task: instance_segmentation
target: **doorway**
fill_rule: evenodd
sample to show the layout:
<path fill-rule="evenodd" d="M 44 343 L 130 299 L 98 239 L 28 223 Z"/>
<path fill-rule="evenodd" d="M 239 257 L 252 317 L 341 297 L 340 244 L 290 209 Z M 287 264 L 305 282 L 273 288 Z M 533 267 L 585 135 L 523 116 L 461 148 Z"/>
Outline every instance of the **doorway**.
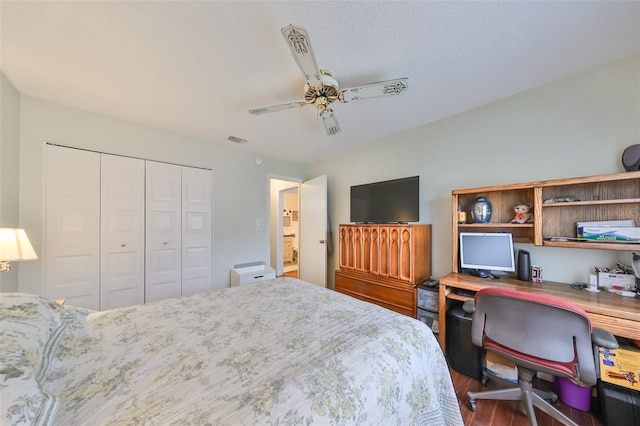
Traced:
<path fill-rule="evenodd" d="M 282 232 L 283 234 L 283 276 L 298 278 L 299 244 L 300 229 L 299 222 L 299 193 L 298 186 L 294 187 L 282 191 L 283 198 L 282 202 L 283 208 L 282 212 L 283 220 Z"/>
<path fill-rule="evenodd" d="M 292 178 L 269 176 L 269 265 L 276 270 L 276 276 L 282 276 L 284 272 L 284 245 L 285 221 L 290 229 L 292 223 L 296 223 L 298 231 L 295 235 L 295 239 L 292 243 L 292 248 L 296 248 L 298 278 L 323 287 L 327 286 L 327 266 L 328 228 L 327 205 L 327 176 L 323 175 L 304 181 Z M 294 209 L 284 208 L 285 193 L 297 193 L 297 200 L 293 205 L 297 206 L 297 220 L 294 220 Z"/>
<path fill-rule="evenodd" d="M 276 272 L 276 276 L 291 276 L 295 273 L 296 277 L 298 276 L 300 256 L 299 244 L 300 232 L 299 195 L 299 188 L 300 182 L 283 178 L 271 177 L 269 182 L 270 192 L 270 251 L 270 265 Z M 294 221 L 294 211 L 296 216 Z"/>

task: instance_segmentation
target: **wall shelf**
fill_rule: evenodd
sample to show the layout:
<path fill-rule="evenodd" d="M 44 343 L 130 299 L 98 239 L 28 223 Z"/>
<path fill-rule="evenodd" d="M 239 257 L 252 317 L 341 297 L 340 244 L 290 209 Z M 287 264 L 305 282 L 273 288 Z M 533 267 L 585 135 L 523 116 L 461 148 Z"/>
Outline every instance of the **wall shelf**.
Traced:
<path fill-rule="evenodd" d="M 588 241 L 544 241 L 542 246 L 549 247 L 578 248 L 581 249 L 595 249 L 625 251 L 640 251 L 640 244 L 636 243 L 626 243 L 608 242 Z"/>
<path fill-rule="evenodd" d="M 471 224 L 459 224 L 458 227 L 461 228 L 532 228 L 534 223 L 528 223 L 524 224 L 514 223 L 475 223 Z"/>
<path fill-rule="evenodd" d="M 533 244 L 537 246 L 552 247 L 628 251 L 640 250 L 640 244 L 632 243 L 585 241 L 571 240 L 577 237 L 576 222 L 634 219 L 636 226 L 640 226 L 640 172 L 623 173 L 493 186 L 454 190 L 452 195 L 452 271 L 458 272 L 459 232 L 509 232 L 513 234 L 514 242 Z M 470 223 L 458 224 L 458 205 L 464 211 L 468 213 L 477 197 L 484 196 L 493 204 L 492 223 L 480 224 Z M 525 224 L 513 224 L 509 223 L 514 217 L 513 207 L 518 204 L 527 204 L 532 206 L 533 222 Z M 544 200 L 568 197 L 575 197 L 576 201 L 545 203 Z M 566 237 L 570 241 L 549 241 L 553 237 Z"/>
<path fill-rule="evenodd" d="M 558 207 L 584 206 L 587 205 L 589 206 L 594 205 L 602 205 L 623 204 L 627 204 L 640 203 L 640 198 L 634 198 L 632 199 L 621 199 L 603 200 L 581 201 L 565 202 L 547 203 L 543 203 L 542 208 Z"/>

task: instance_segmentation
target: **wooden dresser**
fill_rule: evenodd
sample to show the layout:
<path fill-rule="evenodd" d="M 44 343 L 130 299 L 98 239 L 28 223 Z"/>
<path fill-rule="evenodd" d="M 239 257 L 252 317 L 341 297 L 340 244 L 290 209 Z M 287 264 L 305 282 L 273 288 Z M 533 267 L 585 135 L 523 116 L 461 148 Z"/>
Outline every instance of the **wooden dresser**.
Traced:
<path fill-rule="evenodd" d="M 339 226 L 339 270 L 335 272 L 335 287 L 336 291 L 370 302 L 409 316 L 416 317 L 416 286 L 431 276 L 431 224 L 345 224 Z"/>

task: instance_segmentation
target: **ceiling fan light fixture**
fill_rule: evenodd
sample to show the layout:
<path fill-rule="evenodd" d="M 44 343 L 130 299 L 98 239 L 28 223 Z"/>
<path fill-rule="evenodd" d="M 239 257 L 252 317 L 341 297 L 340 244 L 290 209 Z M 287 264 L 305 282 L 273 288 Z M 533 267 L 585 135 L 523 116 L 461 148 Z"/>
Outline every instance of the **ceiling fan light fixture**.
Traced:
<path fill-rule="evenodd" d="M 323 121 L 326 131 L 329 136 L 335 135 L 341 131 L 341 129 L 332 109 L 328 108 L 319 113 Z"/>
<path fill-rule="evenodd" d="M 329 101 L 326 97 L 322 96 L 315 97 L 314 104 L 319 112 L 321 113 L 325 111 L 330 102 Z"/>

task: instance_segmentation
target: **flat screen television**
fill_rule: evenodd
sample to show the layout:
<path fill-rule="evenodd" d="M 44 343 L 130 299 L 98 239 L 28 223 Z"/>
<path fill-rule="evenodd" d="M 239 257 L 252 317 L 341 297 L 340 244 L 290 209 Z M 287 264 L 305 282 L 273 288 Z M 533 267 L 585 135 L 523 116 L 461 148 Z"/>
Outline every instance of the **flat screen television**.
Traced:
<path fill-rule="evenodd" d="M 461 232 L 460 237 L 459 252 L 460 266 L 463 270 L 467 269 L 471 274 L 485 278 L 499 278 L 499 275 L 492 274 L 492 271 L 496 271 L 515 272 L 515 260 L 512 237 L 512 233 L 469 233 Z"/>
<path fill-rule="evenodd" d="M 406 223 L 419 221 L 419 176 L 410 177 L 359 185 L 351 186 L 350 201 L 350 221 L 358 223 Z"/>

